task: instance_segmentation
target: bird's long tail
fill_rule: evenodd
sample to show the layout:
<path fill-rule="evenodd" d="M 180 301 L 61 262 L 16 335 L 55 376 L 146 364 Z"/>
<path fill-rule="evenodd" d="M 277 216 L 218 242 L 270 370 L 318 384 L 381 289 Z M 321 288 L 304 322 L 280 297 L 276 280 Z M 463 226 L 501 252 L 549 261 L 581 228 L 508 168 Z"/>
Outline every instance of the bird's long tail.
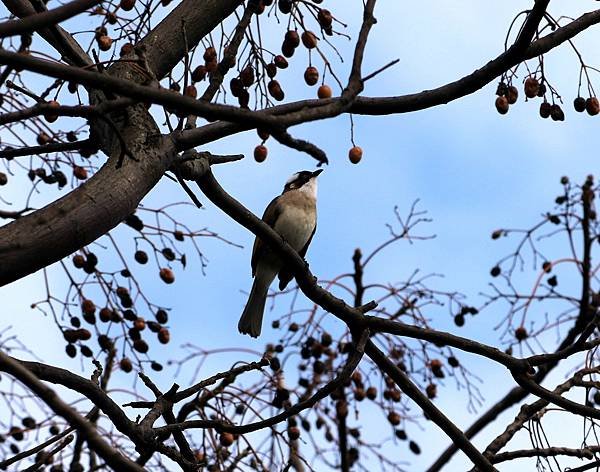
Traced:
<path fill-rule="evenodd" d="M 259 267 L 256 273 L 248 301 L 238 323 L 238 329 L 240 333 L 249 335 L 253 337 L 258 337 L 261 332 L 261 328 L 268 290 L 278 271 L 263 267 Z"/>

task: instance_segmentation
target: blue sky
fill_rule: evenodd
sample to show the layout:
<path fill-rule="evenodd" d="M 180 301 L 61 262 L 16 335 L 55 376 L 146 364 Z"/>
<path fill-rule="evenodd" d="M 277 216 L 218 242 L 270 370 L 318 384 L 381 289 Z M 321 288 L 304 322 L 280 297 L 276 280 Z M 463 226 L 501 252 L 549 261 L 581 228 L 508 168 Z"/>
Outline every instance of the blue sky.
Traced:
<path fill-rule="evenodd" d="M 521 98 L 505 117 L 494 110 L 495 82 L 469 97 L 432 109 L 405 115 L 382 117 L 355 117 L 355 142 L 365 150 L 360 165 L 349 164 L 350 131 L 348 116 L 293 128 L 292 133 L 317 143 L 328 153 L 330 164 L 319 179 L 319 227 L 307 257 L 313 272 L 324 279 L 351 270 L 351 255 L 356 246 L 367 250 L 387 237 L 386 223 L 394 221 L 393 208 L 397 204 L 404 213 L 416 198 L 434 221 L 423 230 L 437 235 L 436 239 L 411 245 L 402 242 L 374 262 L 365 275 L 367 280 L 392 281 L 403 280 L 416 268 L 445 275 L 434 283 L 439 288 L 462 291 L 476 306 L 490 281 L 489 268 L 511 249 L 511 241 L 493 242 L 488 235 L 497 227 L 528 227 L 553 206 L 554 197 L 560 192 L 559 178 L 564 174 L 579 182 L 598 169 L 596 136 L 600 118 L 574 113 L 571 104 L 576 92 L 579 69 L 576 56 L 564 46 L 546 57 L 547 76 L 565 99 L 566 122 L 557 123 L 537 117 L 538 99 L 528 104 Z M 363 69 L 367 73 L 398 57 L 400 63 L 366 84 L 365 95 L 397 95 L 432 88 L 472 72 L 502 51 L 505 32 L 515 13 L 531 3 L 522 1 L 500 3 L 434 0 L 418 2 L 379 2 L 375 12 L 380 22 L 373 28 Z M 142 276 L 149 292 L 155 292 L 158 301 L 173 308 L 171 320 L 173 347 L 189 341 L 208 349 L 235 345 L 260 350 L 269 338 L 270 327 L 259 341 L 240 336 L 235 327 L 251 284 L 249 261 L 253 236 L 202 198 L 204 210 L 184 209 L 181 214 L 190 227 L 208 227 L 245 248 L 238 249 L 210 239 L 199 242 L 210 262 L 204 276 L 193 256 L 185 272 L 177 271 L 177 283 L 165 287 L 152 272 Z M 261 165 L 252 160 L 252 148 L 260 142 L 253 131 L 214 143 L 207 149 L 215 153 L 243 153 L 248 157 L 242 162 L 213 169 L 224 188 L 259 215 L 293 172 L 314 168 L 314 160 L 268 140 L 269 158 Z M 30 344 L 40 346 L 40 356 L 55 363 L 64 363 L 62 336 L 29 305 L 33 300 L 44 298 L 42 276 L 36 274 L 0 290 L 6 316 L 1 326 L 9 325 Z M 427 445 L 427 454 L 414 458 L 401 446 L 393 450 L 403 459 L 414 461 L 414 470 L 421 470 L 446 444 L 445 438 L 430 424 L 424 432 L 415 427 L 410 431 L 417 441 Z M 471 366 L 485 381 L 482 387 L 488 405 L 512 385 L 504 371 L 476 359 Z M 493 307 L 458 332 L 496 345 L 499 338 L 492 328 L 505 312 Z M 438 405 L 450 412 L 450 417 L 465 427 L 476 418 L 466 412 L 465 398 L 450 385 L 441 391 Z M 178 186 L 166 179 L 143 200 L 149 206 L 186 198 Z M 598 31 L 591 30 L 575 41 L 589 65 L 599 65 Z M 597 6 L 593 1 L 571 2 L 552 2 L 553 14 L 574 16 Z M 292 80 L 285 93 L 290 100 L 315 96 L 300 78 Z M 339 9 L 339 17 L 350 23 L 349 32 L 355 38 L 359 1 Z M 428 312 L 436 328 L 456 330 L 445 309 Z M 296 56 L 282 77 L 298 77 L 307 60 Z M 209 361 L 203 371 L 207 375 L 226 366 L 231 357 L 222 356 Z M 342 38 L 336 44 L 347 57 L 350 44 Z M 532 270 L 523 275 L 523 284 L 531 284 L 536 274 Z M 337 66 L 343 80 L 346 76 L 347 62 Z M 122 247 L 133 252 L 131 241 L 125 238 Z M 130 229 L 119 229 L 124 236 L 131 235 Z M 185 382 L 192 373 L 184 372 L 182 378 Z M 515 470 L 512 465 L 498 470 Z M 176 357 L 171 351 L 164 358 Z"/>

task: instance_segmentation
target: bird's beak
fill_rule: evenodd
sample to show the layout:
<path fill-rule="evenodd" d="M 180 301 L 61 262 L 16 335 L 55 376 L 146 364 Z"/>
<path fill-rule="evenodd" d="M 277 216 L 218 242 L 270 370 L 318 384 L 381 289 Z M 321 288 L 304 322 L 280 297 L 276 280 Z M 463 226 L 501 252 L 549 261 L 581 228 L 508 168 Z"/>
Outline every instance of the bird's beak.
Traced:
<path fill-rule="evenodd" d="M 323 170 L 324 169 L 319 169 L 315 171 L 312 174 L 313 178 L 316 178 Z"/>

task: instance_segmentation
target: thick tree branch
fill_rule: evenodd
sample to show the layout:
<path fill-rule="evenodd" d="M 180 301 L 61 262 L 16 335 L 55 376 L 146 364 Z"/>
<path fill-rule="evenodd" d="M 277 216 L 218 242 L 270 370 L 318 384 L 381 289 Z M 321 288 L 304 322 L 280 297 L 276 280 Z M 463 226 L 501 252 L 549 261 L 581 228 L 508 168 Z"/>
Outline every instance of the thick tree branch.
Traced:
<path fill-rule="evenodd" d="M 38 32 L 54 49 L 58 51 L 61 55 L 68 63 L 79 66 L 85 66 L 93 64 L 92 60 L 76 41 L 72 38 L 73 37 L 58 25 L 51 25 L 46 28 L 42 28 Z M 19 18 L 23 18 L 41 13 L 46 10 L 44 3 L 34 3 L 40 8 L 36 10 L 30 1 L 22 0 L 2 0 L 11 13 Z"/>
<path fill-rule="evenodd" d="M 186 43 L 188 48 L 193 48 L 220 23 L 233 13 L 236 8 L 243 3 L 242 0 L 184 0 L 137 45 L 147 50 L 147 59 L 149 68 L 159 80 L 169 73 L 185 55 Z M 185 30 L 185 41 L 181 40 Z M 181 28 L 184 23 L 185 29 Z"/>
<path fill-rule="evenodd" d="M 100 3 L 103 0 L 75 0 L 71 2 L 51 10 L 40 13 L 36 13 L 19 20 L 10 20 L 0 23 L 0 38 L 32 32 L 44 28 L 54 25 L 67 19 L 71 18 Z"/>
<path fill-rule="evenodd" d="M 83 435 L 91 448 L 111 466 L 116 470 L 142 472 L 142 468 L 121 454 L 113 447 L 102 439 L 95 426 L 68 405 L 62 401 L 54 391 L 45 385 L 27 368 L 25 363 L 21 363 L 0 351 L 0 369 L 13 376 L 25 385 L 51 408 L 57 414 L 63 417 Z"/>

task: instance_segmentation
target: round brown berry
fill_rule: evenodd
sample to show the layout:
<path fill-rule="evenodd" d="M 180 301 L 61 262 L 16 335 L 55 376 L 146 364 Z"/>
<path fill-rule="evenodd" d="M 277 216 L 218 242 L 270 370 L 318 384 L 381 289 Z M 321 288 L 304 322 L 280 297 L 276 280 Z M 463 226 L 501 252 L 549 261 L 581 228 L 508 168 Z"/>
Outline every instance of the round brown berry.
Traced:
<path fill-rule="evenodd" d="M 84 180 L 88 178 L 88 174 L 86 169 L 84 167 L 78 166 L 74 166 L 73 171 L 73 175 L 79 180 Z"/>
<path fill-rule="evenodd" d="M 575 110 L 580 113 L 586 110 L 586 100 L 582 97 L 578 96 L 578 97 L 574 99 L 573 105 Z"/>
<path fill-rule="evenodd" d="M 508 87 L 506 96 L 508 100 L 509 104 L 515 104 L 518 98 L 518 90 L 514 85 L 513 87 L 512 85 Z"/>
<path fill-rule="evenodd" d="M 533 98 L 537 96 L 539 89 L 540 86 L 538 80 L 533 77 L 528 77 L 525 81 L 524 86 L 524 90 L 526 97 L 531 98 Z"/>
<path fill-rule="evenodd" d="M 258 163 L 263 162 L 266 158 L 268 154 L 268 150 L 266 146 L 262 145 L 259 145 L 255 147 L 254 152 L 254 158 Z"/>
<path fill-rule="evenodd" d="M 318 88 L 317 95 L 319 99 L 327 99 L 332 97 L 332 91 L 330 87 L 329 86 L 324 84 L 325 85 L 322 85 Z"/>
<path fill-rule="evenodd" d="M 350 162 L 354 164 L 358 164 L 362 158 L 363 153 L 362 149 L 358 146 L 353 146 L 349 151 L 349 158 Z"/>
<path fill-rule="evenodd" d="M 125 357 L 120 360 L 119 365 L 122 371 L 126 372 L 127 373 L 131 372 L 133 368 L 132 363 L 130 359 L 126 357 Z"/>
<path fill-rule="evenodd" d="M 278 81 L 276 80 L 272 80 L 268 83 L 267 87 L 270 94 L 274 99 L 278 101 L 282 101 L 284 99 L 285 95 Z"/>
<path fill-rule="evenodd" d="M 586 110 L 590 116 L 594 116 L 598 114 L 600 111 L 600 103 L 596 97 L 591 97 L 586 100 L 585 107 Z"/>
<path fill-rule="evenodd" d="M 174 274 L 172 270 L 168 268 L 164 268 L 160 269 L 159 274 L 160 277 L 163 281 L 164 282 L 168 284 L 172 284 L 175 280 L 175 278 Z"/>
<path fill-rule="evenodd" d="M 222 432 L 219 437 L 219 441 L 222 446 L 227 447 L 231 446 L 234 442 L 235 439 L 232 433 L 226 432 Z"/>
<path fill-rule="evenodd" d="M 319 78 L 319 73 L 317 68 L 313 66 L 308 66 L 304 73 L 304 79 L 306 84 L 310 86 L 314 85 L 318 82 Z"/>
<path fill-rule="evenodd" d="M 509 102 L 506 96 L 498 96 L 495 101 L 495 106 L 498 112 L 499 113 L 503 115 L 509 112 Z"/>
<path fill-rule="evenodd" d="M 113 41 L 109 36 L 105 35 L 99 37 L 97 41 L 98 43 L 99 49 L 103 51 L 107 51 L 111 48 Z"/>
<path fill-rule="evenodd" d="M 133 9 L 135 6 L 135 0 L 121 0 L 120 3 L 120 8 L 125 11 L 129 11 Z"/>
<path fill-rule="evenodd" d="M 51 123 L 56 121 L 58 119 L 58 115 L 51 112 L 52 111 L 48 111 L 46 112 L 45 112 L 43 116 L 44 116 L 45 120 Z M 51 108 L 56 108 L 60 107 L 60 105 L 57 101 L 53 100 L 48 102 L 47 101 L 46 105 Z"/>
<path fill-rule="evenodd" d="M 160 343 L 163 344 L 168 344 L 170 340 L 170 333 L 168 329 L 163 327 L 159 331 L 157 336 Z"/>
<path fill-rule="evenodd" d="M 515 338 L 520 342 L 526 339 L 527 339 L 528 335 L 527 329 L 522 326 L 519 326 L 515 331 Z"/>
<path fill-rule="evenodd" d="M 539 113 L 541 117 L 545 119 L 549 117 L 550 117 L 552 106 L 549 102 L 544 101 L 544 102 L 540 104 L 540 106 Z"/>
<path fill-rule="evenodd" d="M 317 38 L 315 34 L 313 32 L 309 31 L 304 31 L 301 36 L 301 39 L 304 46 L 308 49 L 314 49 L 317 45 Z"/>

